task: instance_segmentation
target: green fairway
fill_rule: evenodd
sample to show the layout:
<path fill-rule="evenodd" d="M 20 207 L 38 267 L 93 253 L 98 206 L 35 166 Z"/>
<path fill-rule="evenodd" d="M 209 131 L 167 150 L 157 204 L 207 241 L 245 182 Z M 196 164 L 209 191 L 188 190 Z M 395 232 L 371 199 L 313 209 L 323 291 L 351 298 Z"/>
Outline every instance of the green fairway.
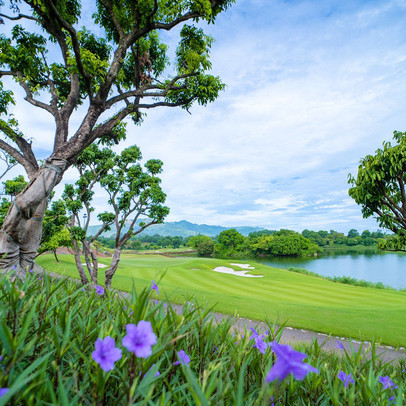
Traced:
<path fill-rule="evenodd" d="M 335 335 L 350 336 L 355 339 L 374 340 L 397 346 L 406 346 L 406 295 L 401 292 L 359 287 L 335 283 L 324 279 L 286 271 L 266 266 L 250 261 L 250 265 L 255 267 L 249 274 L 264 276 L 260 278 L 249 278 L 213 272 L 214 267 L 223 266 L 232 268 L 236 271 L 243 271 L 239 267 L 229 265 L 241 261 L 194 258 L 170 258 L 157 255 L 123 255 L 117 272 L 113 279 L 113 287 L 121 290 L 130 291 L 134 282 L 136 289 L 150 286 L 152 279 L 156 281 L 164 274 L 159 284 L 161 298 L 169 297 L 172 302 L 182 302 L 187 298 L 195 297 L 199 302 L 214 305 L 216 311 L 232 314 L 236 313 L 241 317 L 262 320 L 267 316 L 272 320 L 286 321 L 288 326 L 308 329 Z M 37 263 L 48 270 L 78 278 L 73 257 L 66 255 L 60 255 L 60 263 L 56 262 L 52 255 L 37 257 Z M 103 282 L 104 269 L 99 269 L 100 282 Z M 103 259 L 99 261 L 108 265 L 109 259 Z"/>

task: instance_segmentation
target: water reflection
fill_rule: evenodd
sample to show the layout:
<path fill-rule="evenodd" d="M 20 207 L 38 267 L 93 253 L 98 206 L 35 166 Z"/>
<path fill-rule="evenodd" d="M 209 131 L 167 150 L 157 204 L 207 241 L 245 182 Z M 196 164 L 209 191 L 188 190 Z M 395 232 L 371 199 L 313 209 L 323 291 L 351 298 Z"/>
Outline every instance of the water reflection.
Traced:
<path fill-rule="evenodd" d="M 365 280 L 376 283 L 381 282 L 385 285 L 391 286 L 398 289 L 406 289 L 406 255 L 402 253 L 387 253 L 377 252 L 372 249 L 361 253 L 349 250 L 342 250 L 326 251 L 322 256 L 315 258 L 295 258 L 285 257 L 277 258 L 275 257 L 259 259 L 258 262 L 274 267 L 286 269 L 290 267 L 300 267 L 324 276 L 348 276 L 353 278 Z"/>

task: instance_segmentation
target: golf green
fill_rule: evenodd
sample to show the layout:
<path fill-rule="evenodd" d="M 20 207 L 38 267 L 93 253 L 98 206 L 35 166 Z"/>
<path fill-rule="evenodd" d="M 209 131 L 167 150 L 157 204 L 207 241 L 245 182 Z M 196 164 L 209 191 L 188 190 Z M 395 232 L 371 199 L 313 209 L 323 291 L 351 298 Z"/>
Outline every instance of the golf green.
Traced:
<path fill-rule="evenodd" d="M 247 274 L 264 276 L 256 278 L 213 272 L 216 267 L 226 267 L 238 271 L 244 271 L 241 267 L 232 264 L 240 261 L 196 258 L 192 257 L 174 258 L 157 255 L 123 255 L 119 267 L 113 279 L 113 287 L 125 291 L 131 291 L 133 283 L 137 290 L 151 285 L 151 279 L 158 283 L 160 290 L 159 298 L 167 298 L 175 303 L 193 299 L 201 303 L 213 306 L 216 311 L 263 321 L 267 316 L 272 321 L 285 322 L 288 326 L 306 329 L 363 340 L 371 340 L 396 346 L 406 346 L 406 294 L 402 292 L 360 287 L 331 282 L 322 278 L 304 275 L 266 266 L 250 261 L 250 265 L 256 269 L 249 269 Z M 45 255 L 37 258 L 38 264 L 51 271 L 79 278 L 72 255 L 60 255 L 58 264 L 52 255 Z M 101 285 L 104 279 L 103 267 L 99 271 Z M 102 258 L 100 262 L 108 265 L 109 259 Z"/>

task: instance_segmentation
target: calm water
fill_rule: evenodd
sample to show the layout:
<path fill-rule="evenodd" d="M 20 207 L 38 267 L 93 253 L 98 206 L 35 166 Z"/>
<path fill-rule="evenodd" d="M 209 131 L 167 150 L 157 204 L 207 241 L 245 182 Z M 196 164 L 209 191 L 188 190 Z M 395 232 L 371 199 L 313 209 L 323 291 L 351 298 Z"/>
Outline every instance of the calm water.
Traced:
<path fill-rule="evenodd" d="M 406 255 L 399 253 L 383 253 L 379 254 L 375 253 L 365 254 L 352 253 L 343 254 L 333 253 L 325 253 L 322 257 L 316 258 L 269 258 L 257 260 L 257 261 L 270 266 L 286 269 L 290 267 L 300 267 L 324 276 L 347 276 L 376 283 L 381 282 L 385 285 L 391 286 L 398 289 L 406 289 Z"/>

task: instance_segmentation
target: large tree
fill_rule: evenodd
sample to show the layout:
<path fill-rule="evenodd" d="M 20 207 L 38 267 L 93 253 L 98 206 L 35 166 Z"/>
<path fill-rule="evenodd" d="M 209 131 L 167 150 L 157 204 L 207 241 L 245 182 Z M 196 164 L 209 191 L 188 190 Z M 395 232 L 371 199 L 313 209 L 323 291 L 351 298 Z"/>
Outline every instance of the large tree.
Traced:
<path fill-rule="evenodd" d="M 395 233 L 395 237 L 386 239 L 379 244 L 381 248 L 389 250 L 406 250 L 406 191 L 405 187 L 406 183 L 406 133 L 395 131 L 393 137 L 396 143 L 384 142 L 382 149 L 377 149 L 374 155 L 368 155 L 361 160 L 358 170 L 357 177 L 349 176 L 349 182 L 352 186 L 349 190 L 349 194 L 361 208 L 363 217 L 375 217 L 378 222 L 380 227 L 388 229 Z M 372 239 L 368 233 L 364 232 L 362 235 L 363 239 Z"/>
<path fill-rule="evenodd" d="M 0 17 L 6 24 L 6 32 L 0 35 L 0 113 L 5 116 L 0 121 L 0 147 L 24 167 L 30 180 L 29 184 L 16 199 L 4 223 L 0 237 L 0 267 L 19 265 L 24 268 L 31 264 L 37 250 L 41 234 L 41 220 L 44 215 L 48 197 L 67 169 L 73 164 L 80 153 L 96 140 L 101 138 L 119 141 L 122 134 L 120 123 L 128 117 L 139 123 L 146 110 L 163 106 L 189 108 L 195 101 L 203 105 L 214 100 L 224 86 L 218 77 L 207 74 L 211 66 L 208 55 L 213 39 L 203 33 L 203 29 L 186 23 L 211 22 L 235 0 L 95 0 L 93 22 L 81 14 L 80 0 L 0 0 Z M 33 150 L 32 139 L 35 134 L 22 134 L 15 118 L 8 115 L 11 104 L 15 103 L 12 87 L 6 88 L 10 81 L 5 79 L 12 78 L 25 94 L 25 100 L 35 108 L 45 110 L 53 119 L 55 130 L 53 151 L 43 165 L 39 165 Z M 179 26 L 179 40 L 173 64 L 169 64 L 166 45 L 161 34 Z M 83 117 L 77 128 L 72 128 L 71 117 L 80 104 Z"/>

